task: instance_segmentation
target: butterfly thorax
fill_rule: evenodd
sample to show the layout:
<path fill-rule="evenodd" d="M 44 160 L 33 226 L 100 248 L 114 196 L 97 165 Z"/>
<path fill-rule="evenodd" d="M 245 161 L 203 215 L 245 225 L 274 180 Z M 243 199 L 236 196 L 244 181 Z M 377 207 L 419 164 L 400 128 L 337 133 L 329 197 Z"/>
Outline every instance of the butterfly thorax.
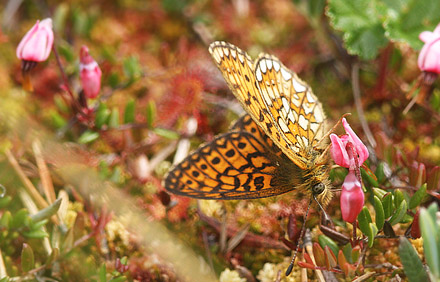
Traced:
<path fill-rule="evenodd" d="M 301 151 L 298 153 L 304 161 L 303 166 L 299 167 L 294 163 L 286 159 L 281 166 L 280 169 L 284 175 L 288 175 L 290 179 L 285 179 L 289 184 L 294 186 L 297 192 L 298 197 L 305 196 L 310 197 L 314 196 L 322 206 L 326 206 L 330 201 L 332 197 L 331 188 L 329 177 L 330 166 L 328 164 L 328 155 L 321 156 L 323 150 L 316 148 L 308 148 L 307 150 Z"/>

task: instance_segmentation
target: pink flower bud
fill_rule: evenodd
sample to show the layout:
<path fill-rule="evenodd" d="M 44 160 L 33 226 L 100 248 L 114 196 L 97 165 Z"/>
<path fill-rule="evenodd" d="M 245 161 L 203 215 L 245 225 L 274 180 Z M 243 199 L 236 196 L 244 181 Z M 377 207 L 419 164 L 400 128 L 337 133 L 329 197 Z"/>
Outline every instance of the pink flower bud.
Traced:
<path fill-rule="evenodd" d="M 41 21 L 37 21 L 35 25 L 28 31 L 19 44 L 16 51 L 16 54 L 19 59 L 26 61 L 40 62 L 45 61 L 48 57 L 51 51 L 53 43 L 54 37 L 52 26 L 52 20 L 48 18 Z"/>
<path fill-rule="evenodd" d="M 85 46 L 82 46 L 80 52 L 80 77 L 81 83 L 84 93 L 87 98 L 92 99 L 97 97 L 100 91 L 101 85 L 101 79 L 102 73 L 97 63 L 91 56 L 89 53 L 89 49 Z"/>
<path fill-rule="evenodd" d="M 351 128 L 345 118 L 343 118 L 342 121 L 344 127 L 347 134 L 343 135 L 340 137 L 334 134 L 331 134 L 330 137 L 332 145 L 330 152 L 335 163 L 343 167 L 349 168 L 353 168 L 355 166 L 353 158 L 350 158 L 350 155 L 347 151 L 347 144 L 351 142 L 355 156 L 359 158 L 358 161 L 359 165 L 363 164 L 369 155 L 368 150 L 359 138 Z"/>
<path fill-rule="evenodd" d="M 356 176 L 354 170 L 350 170 L 344 181 L 340 198 L 340 202 L 342 217 L 344 221 L 352 223 L 356 220 L 358 215 L 362 209 L 364 202 L 364 194 L 362 190 L 361 183 Z"/>
<path fill-rule="evenodd" d="M 431 72 L 439 74 L 440 72 L 440 23 L 433 32 L 427 31 L 422 32 L 419 36 L 420 40 L 426 43 L 425 44 L 422 49 L 419 55 L 418 60 L 418 66 L 422 71 Z"/>

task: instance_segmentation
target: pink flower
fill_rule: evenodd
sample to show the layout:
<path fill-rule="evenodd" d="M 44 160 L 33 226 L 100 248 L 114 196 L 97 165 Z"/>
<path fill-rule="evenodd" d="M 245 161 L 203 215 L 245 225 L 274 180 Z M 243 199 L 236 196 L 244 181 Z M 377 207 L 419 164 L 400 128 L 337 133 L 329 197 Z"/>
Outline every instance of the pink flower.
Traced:
<path fill-rule="evenodd" d="M 334 134 L 330 135 L 332 146 L 330 151 L 333 159 L 335 163 L 343 167 L 349 168 L 356 166 L 354 162 L 354 157 L 358 157 L 358 167 L 367 159 L 369 155 L 368 150 L 359 138 L 351 128 L 345 118 L 343 118 L 342 121 L 344 127 L 347 134 L 343 135 L 340 137 Z M 350 158 L 350 155 L 347 149 L 349 143 L 351 144 L 354 156 Z"/>
<path fill-rule="evenodd" d="M 364 194 L 362 190 L 362 186 L 361 183 L 357 177 L 354 170 L 350 170 L 344 181 L 340 198 L 340 202 L 342 217 L 344 221 L 352 223 L 356 220 L 358 215 L 362 209 L 364 202 Z"/>
<path fill-rule="evenodd" d="M 89 53 L 89 49 L 85 46 L 82 46 L 80 52 L 80 77 L 81 83 L 84 93 L 87 98 L 92 99 L 97 97 L 100 91 L 101 85 L 101 79 L 102 73 L 97 63 L 91 56 Z"/>
<path fill-rule="evenodd" d="M 422 49 L 419 55 L 418 60 L 418 65 L 421 70 L 427 72 L 431 72 L 439 74 L 440 72 L 440 23 L 433 32 L 427 31 L 422 32 L 419 36 L 420 40 L 426 43 L 425 44 Z"/>
<path fill-rule="evenodd" d="M 330 135 L 332 146 L 330 151 L 335 163 L 343 167 L 349 168 L 349 172 L 344 181 L 340 199 L 340 203 L 343 220 L 349 222 L 354 223 L 364 204 L 364 194 L 362 190 L 362 185 L 360 177 L 360 165 L 362 165 L 369 156 L 368 150 L 349 125 L 345 118 L 341 119 L 347 134 L 343 135 L 340 137 L 334 134 Z"/>
<path fill-rule="evenodd" d="M 16 54 L 19 59 L 26 61 L 40 62 L 45 61 L 48 57 L 51 51 L 53 43 L 54 37 L 52 26 L 52 20 L 48 18 L 41 21 L 38 20 L 34 26 L 28 31 L 19 44 L 16 51 Z"/>

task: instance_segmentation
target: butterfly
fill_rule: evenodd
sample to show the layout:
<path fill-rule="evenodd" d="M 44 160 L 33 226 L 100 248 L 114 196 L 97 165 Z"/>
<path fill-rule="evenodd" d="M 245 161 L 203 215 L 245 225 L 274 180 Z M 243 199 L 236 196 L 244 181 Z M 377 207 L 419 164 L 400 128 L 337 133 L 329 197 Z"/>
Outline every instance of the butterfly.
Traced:
<path fill-rule="evenodd" d="M 209 47 L 210 53 L 232 92 L 248 113 L 237 120 L 227 133 L 217 136 L 213 141 L 201 146 L 169 171 L 164 180 L 164 185 L 167 190 L 175 194 L 202 199 L 251 199 L 275 196 L 292 191 L 299 197 L 307 196 L 316 199 L 322 206 L 326 206 L 332 198 L 332 194 L 328 177 L 330 168 L 328 153 L 326 146 L 325 117 L 322 105 L 312 91 L 310 87 L 293 72 L 287 68 L 274 56 L 262 52 L 254 62 L 248 54 L 230 43 L 215 41 Z"/>

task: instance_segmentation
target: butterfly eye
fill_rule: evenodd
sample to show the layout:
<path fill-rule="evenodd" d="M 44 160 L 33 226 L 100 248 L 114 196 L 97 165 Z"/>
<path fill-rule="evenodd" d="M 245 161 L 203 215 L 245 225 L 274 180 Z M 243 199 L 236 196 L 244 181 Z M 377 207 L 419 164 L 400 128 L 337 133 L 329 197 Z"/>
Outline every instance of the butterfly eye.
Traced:
<path fill-rule="evenodd" d="M 312 188 L 312 193 L 315 195 L 321 194 L 324 191 L 325 187 L 323 183 L 317 183 L 319 184 L 315 184 Z"/>

